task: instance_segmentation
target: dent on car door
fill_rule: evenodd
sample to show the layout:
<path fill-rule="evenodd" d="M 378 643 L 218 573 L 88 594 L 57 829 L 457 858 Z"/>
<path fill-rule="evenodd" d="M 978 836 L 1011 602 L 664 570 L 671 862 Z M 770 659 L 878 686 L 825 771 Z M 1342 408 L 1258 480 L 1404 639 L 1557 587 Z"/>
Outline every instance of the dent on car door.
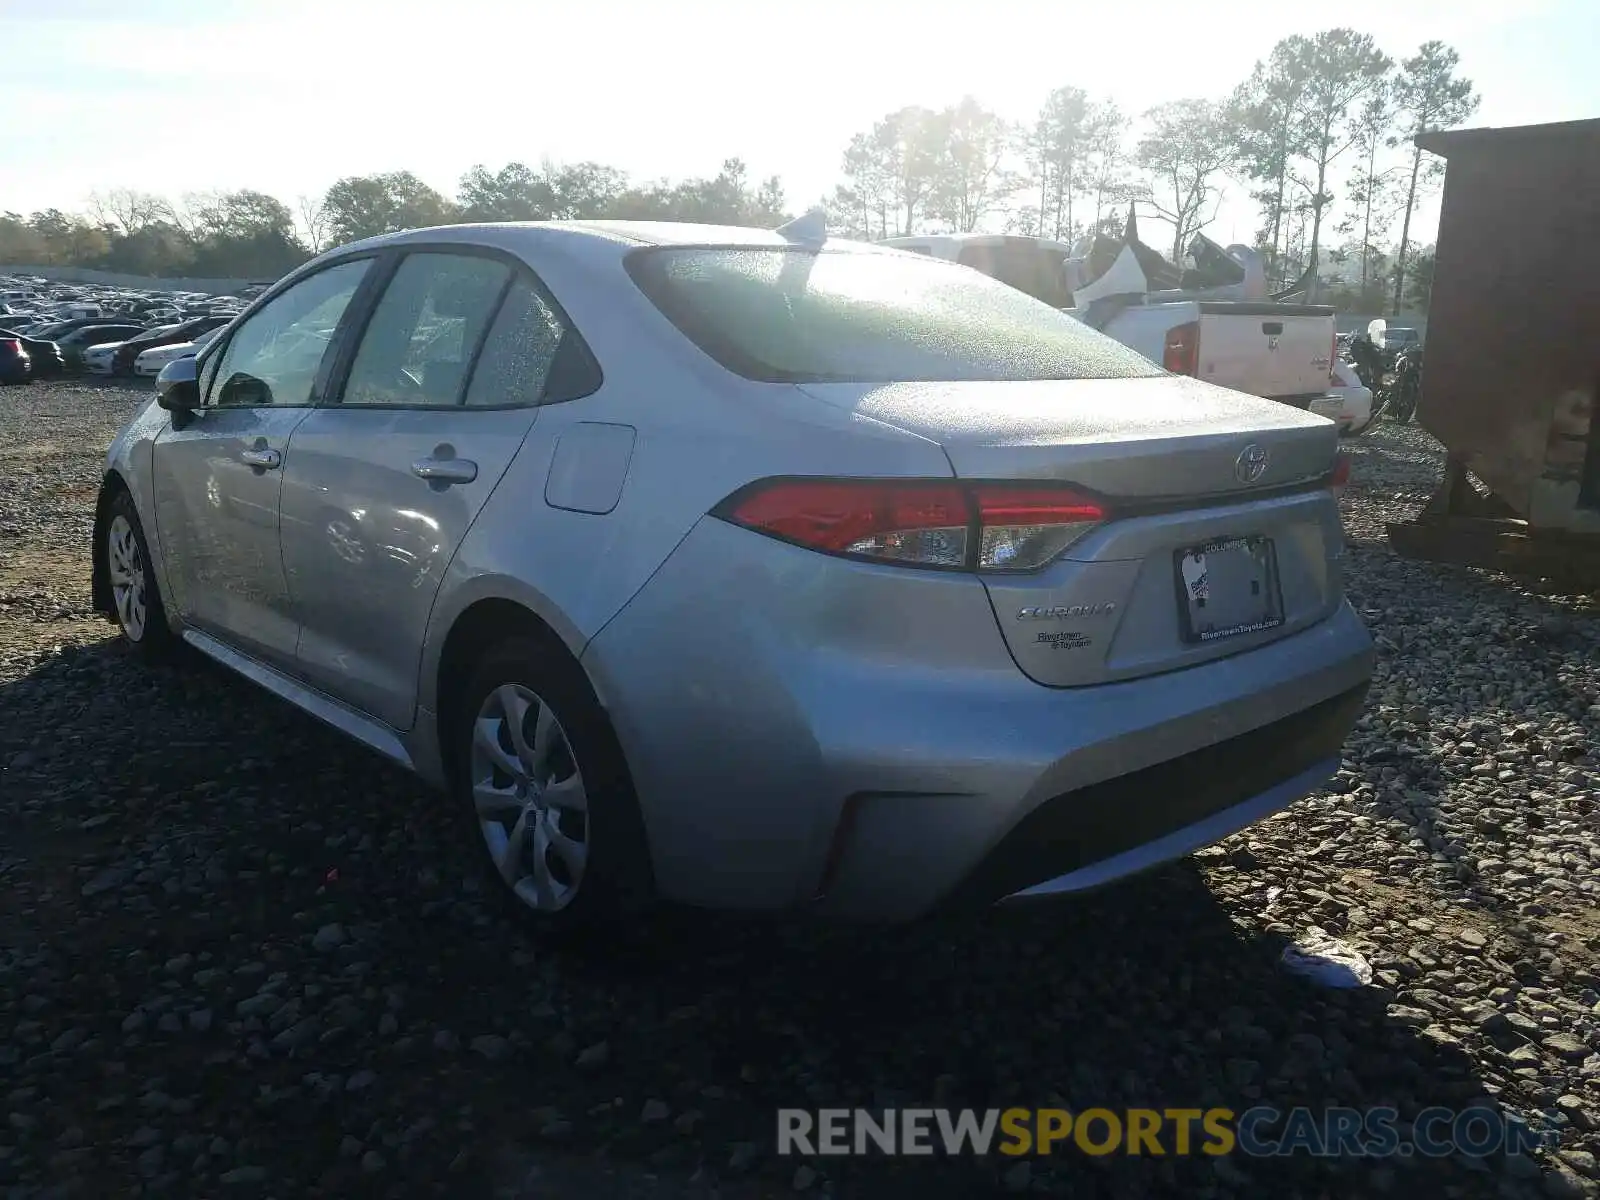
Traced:
<path fill-rule="evenodd" d="M 536 283 L 499 258 L 462 252 L 416 251 L 401 259 L 355 349 L 337 402 L 320 408 L 294 430 L 282 501 L 282 548 L 289 586 L 301 632 L 296 670 L 316 687 L 397 729 L 409 729 L 414 716 L 418 667 L 428 618 L 447 565 L 533 425 L 562 333 L 561 320 Z"/>
<path fill-rule="evenodd" d="M 156 440 L 152 473 L 157 529 L 162 543 L 172 600 L 183 621 L 275 666 L 292 665 L 299 627 L 291 609 L 279 546 L 278 511 L 283 467 L 293 429 L 310 413 L 320 372 L 336 330 L 371 264 L 362 258 L 331 266 L 293 285 L 246 320 L 204 368 L 204 405 L 182 429 L 170 425 Z"/>

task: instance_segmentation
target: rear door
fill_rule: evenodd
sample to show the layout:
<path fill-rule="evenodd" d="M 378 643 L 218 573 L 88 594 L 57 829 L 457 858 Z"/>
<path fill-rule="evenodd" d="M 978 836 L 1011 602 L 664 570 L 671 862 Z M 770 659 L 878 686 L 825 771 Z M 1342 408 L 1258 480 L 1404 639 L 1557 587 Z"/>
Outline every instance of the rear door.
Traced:
<path fill-rule="evenodd" d="M 430 611 L 447 565 L 535 421 L 566 327 L 559 311 L 524 265 L 496 255 L 454 246 L 411 251 L 400 258 L 349 359 L 335 402 L 314 412 L 294 430 L 285 478 L 282 511 L 282 550 L 289 591 L 302 629 L 295 670 L 316 687 L 399 730 L 412 726 L 421 649 Z"/>
<path fill-rule="evenodd" d="M 1325 393 L 1330 385 L 1336 322 L 1331 309 L 1310 306 L 1231 304 L 1211 302 L 1200 304 L 1197 375 L 1203 381 L 1268 398 L 1308 397 Z"/>

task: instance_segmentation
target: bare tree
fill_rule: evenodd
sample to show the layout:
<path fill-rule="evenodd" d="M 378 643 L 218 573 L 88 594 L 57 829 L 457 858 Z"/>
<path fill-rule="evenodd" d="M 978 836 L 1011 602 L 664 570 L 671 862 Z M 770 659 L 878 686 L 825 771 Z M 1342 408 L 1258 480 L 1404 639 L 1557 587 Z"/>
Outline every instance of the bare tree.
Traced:
<path fill-rule="evenodd" d="M 313 255 L 320 254 L 330 243 L 330 221 L 322 199 L 301 194 L 297 199 L 297 222 L 302 239 Z"/>
<path fill-rule="evenodd" d="M 1266 241 L 1268 275 L 1280 280 L 1285 277 L 1281 261 L 1285 248 L 1285 221 L 1290 205 L 1291 161 L 1299 151 L 1301 130 L 1296 121 L 1305 87 L 1306 39 L 1296 34 L 1275 44 L 1267 59 L 1257 62 L 1249 79 L 1237 89 L 1229 103 L 1235 115 L 1236 159 L 1234 164 L 1244 177 L 1263 185 L 1251 195 L 1262 210 L 1266 224 L 1257 239 Z"/>
<path fill-rule="evenodd" d="M 1391 131 L 1394 118 L 1392 79 L 1369 97 L 1352 124 L 1361 161 L 1352 176 L 1349 187 L 1351 201 L 1356 206 L 1338 228 L 1347 235 L 1360 231 L 1360 287 L 1361 307 L 1366 308 L 1365 298 L 1372 281 L 1371 265 L 1379 254 L 1375 242 L 1383 236 L 1394 213 L 1392 203 L 1399 168 L 1393 165 L 1380 167 L 1379 152 Z"/>
<path fill-rule="evenodd" d="M 1233 134 L 1223 107 L 1211 101 L 1192 99 L 1164 104 L 1146 113 L 1152 127 L 1138 144 L 1137 157 L 1140 166 L 1152 176 L 1149 198 L 1158 213 L 1174 225 L 1173 260 L 1181 263 L 1188 241 L 1214 218 L 1221 192 L 1215 182 L 1232 158 L 1234 150 Z"/>
<path fill-rule="evenodd" d="M 169 218 L 191 241 L 199 241 L 206 235 L 221 201 L 221 193 L 214 191 L 184 193 L 179 202 L 170 207 Z"/>
<path fill-rule="evenodd" d="M 1030 141 L 1032 163 L 1039 189 L 1039 231 L 1050 229 L 1055 239 L 1070 239 L 1075 228 L 1073 200 L 1083 189 L 1084 164 L 1090 107 L 1086 93 L 1077 87 L 1060 87 L 1051 92 L 1034 123 Z"/>
<path fill-rule="evenodd" d="M 1091 103 L 1084 119 L 1084 167 L 1085 191 L 1094 197 L 1094 214 L 1092 229 L 1099 230 L 1106 218 L 1106 206 L 1126 203 L 1139 190 L 1128 174 L 1129 160 L 1126 141 L 1130 122 L 1113 101 Z"/>
<path fill-rule="evenodd" d="M 1398 317 L 1402 302 L 1411 219 L 1420 188 L 1437 178 L 1443 166 L 1431 158 L 1424 172 L 1422 149 L 1414 144 L 1415 137 L 1425 132 L 1461 124 L 1477 111 L 1479 100 L 1470 81 L 1456 76 L 1460 55 L 1452 48 L 1437 40 L 1424 43 L 1417 54 L 1403 61 L 1394 88 L 1396 105 L 1402 124 L 1402 131 L 1393 141 L 1394 146 L 1412 141 L 1412 161 L 1399 246 L 1396 259 L 1392 314 Z"/>
<path fill-rule="evenodd" d="M 99 224 L 113 226 L 126 236 L 130 236 L 160 221 L 173 219 L 172 206 L 163 197 L 126 188 L 113 188 L 91 193 L 88 199 L 89 212 Z"/>
<path fill-rule="evenodd" d="M 868 218 L 876 213 L 879 237 L 914 234 L 919 220 L 923 218 L 936 182 L 941 124 L 938 113 L 913 105 L 887 115 L 875 123 L 871 130 L 855 135 L 844 153 L 844 183 L 835 204 L 847 211 L 858 210 Z"/>
<path fill-rule="evenodd" d="M 947 223 L 958 232 L 972 232 L 989 211 L 1013 189 L 1015 179 L 1004 167 L 1012 140 L 1012 130 L 1005 120 L 967 96 L 956 105 L 939 113 L 932 125 L 933 179 L 927 202 L 928 214 Z"/>

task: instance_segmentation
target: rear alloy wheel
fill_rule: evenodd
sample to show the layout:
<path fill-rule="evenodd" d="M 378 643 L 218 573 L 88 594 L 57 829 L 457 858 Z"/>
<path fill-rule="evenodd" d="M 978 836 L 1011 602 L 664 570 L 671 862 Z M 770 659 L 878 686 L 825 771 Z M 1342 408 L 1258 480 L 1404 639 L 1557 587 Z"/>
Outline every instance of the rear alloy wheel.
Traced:
<path fill-rule="evenodd" d="M 116 620 L 124 639 L 140 654 L 151 659 L 166 658 L 175 640 L 167 623 L 163 604 L 151 570 L 148 549 L 131 497 L 124 491 L 113 503 L 103 549 Z"/>
<path fill-rule="evenodd" d="M 537 912 L 560 912 L 576 898 L 583 884 L 590 844 L 588 801 L 582 774 L 566 733 L 551 707 L 528 687 L 510 682 L 495 689 L 483 700 L 474 724 L 471 766 L 473 800 L 485 846 L 502 881 L 520 901 Z"/>
<path fill-rule="evenodd" d="M 651 881 L 642 823 L 630 779 L 611 725 L 580 668 L 541 640 L 516 637 L 490 652 L 464 690 L 453 734 L 456 791 L 467 808 L 491 883 L 530 922 L 552 932 L 591 926 L 636 910 L 649 901 Z"/>

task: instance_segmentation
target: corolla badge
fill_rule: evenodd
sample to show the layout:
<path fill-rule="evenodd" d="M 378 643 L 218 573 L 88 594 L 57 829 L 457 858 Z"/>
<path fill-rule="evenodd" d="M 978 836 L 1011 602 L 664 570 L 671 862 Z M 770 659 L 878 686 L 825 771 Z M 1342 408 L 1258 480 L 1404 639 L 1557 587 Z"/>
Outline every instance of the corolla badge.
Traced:
<path fill-rule="evenodd" d="M 1269 455 L 1266 449 L 1258 443 L 1250 443 L 1241 450 L 1236 460 L 1234 471 L 1236 477 L 1241 483 L 1252 484 L 1260 480 L 1265 473 L 1269 463 Z"/>
<path fill-rule="evenodd" d="M 1016 615 L 1018 620 L 1060 620 L 1099 616 L 1111 616 L 1116 610 L 1117 605 L 1113 602 L 1098 602 L 1087 604 L 1049 607 L 1033 606 L 1021 608 Z"/>

